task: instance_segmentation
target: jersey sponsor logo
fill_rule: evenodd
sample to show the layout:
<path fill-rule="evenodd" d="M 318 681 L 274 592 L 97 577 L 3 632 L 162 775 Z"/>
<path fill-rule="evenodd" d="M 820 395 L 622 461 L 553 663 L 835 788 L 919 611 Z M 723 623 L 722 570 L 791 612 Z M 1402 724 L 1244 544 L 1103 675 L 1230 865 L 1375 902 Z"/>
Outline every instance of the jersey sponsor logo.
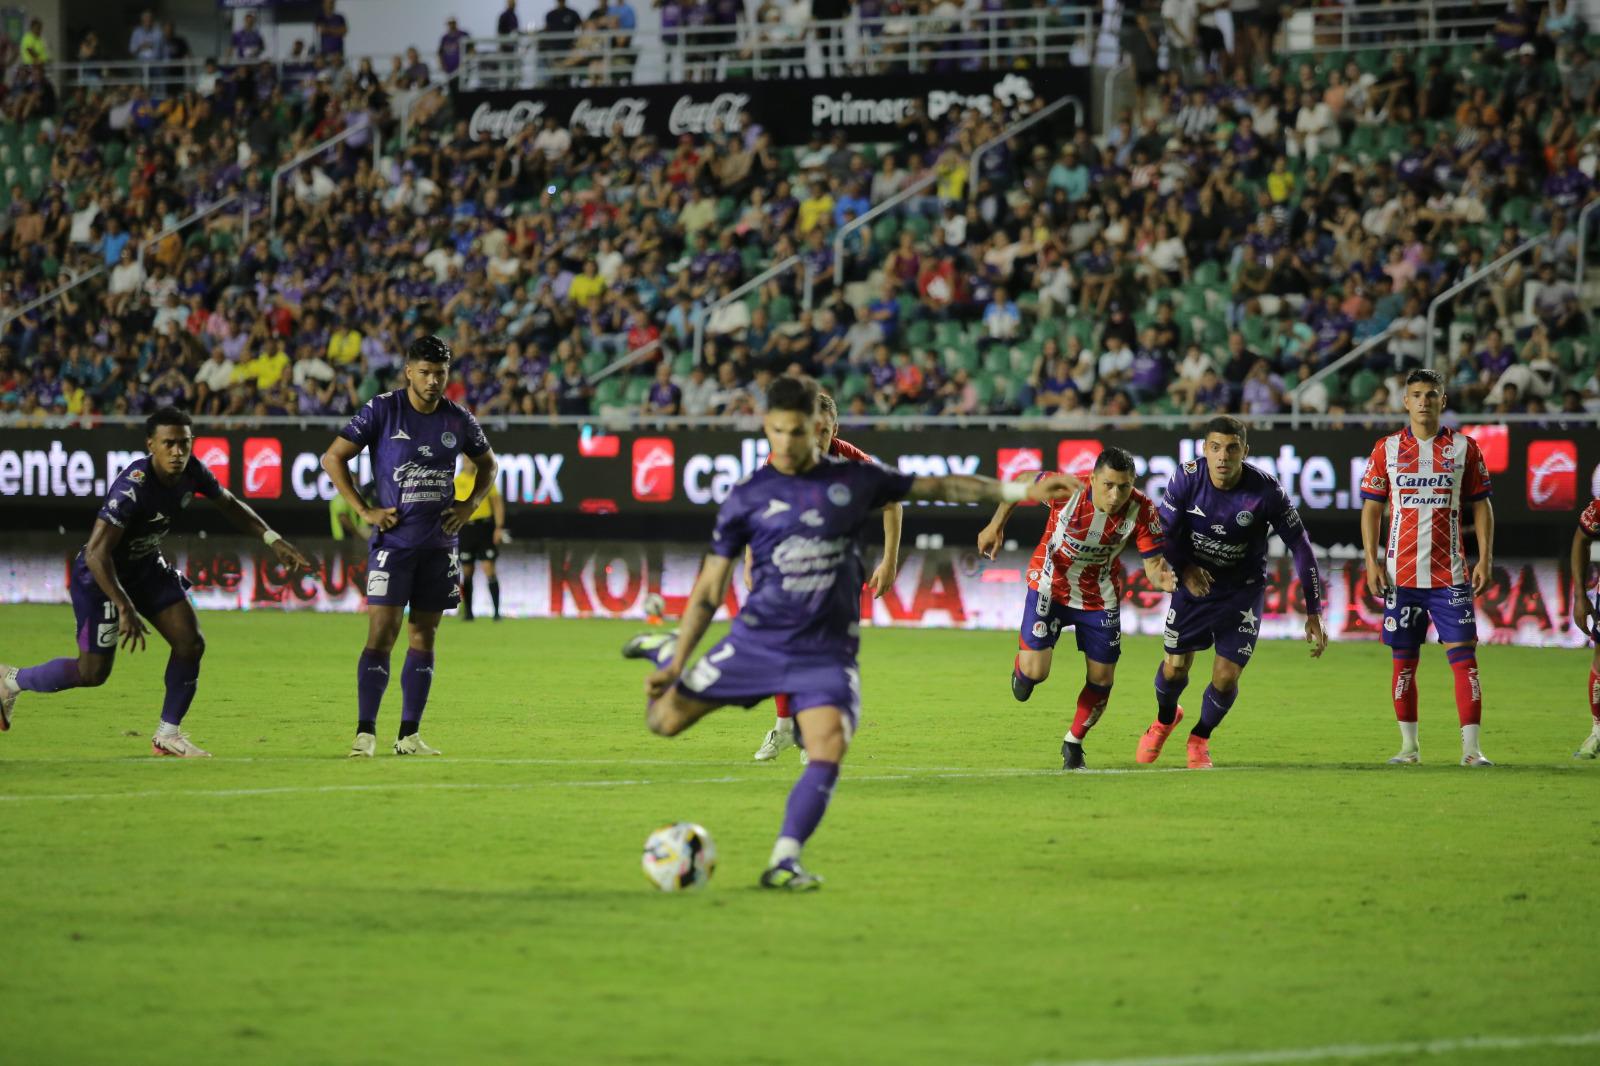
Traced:
<path fill-rule="evenodd" d="M 447 449 L 452 449 L 456 447 L 457 443 L 457 436 L 452 432 L 446 431 L 440 435 L 440 444 Z"/>
<path fill-rule="evenodd" d="M 97 624 L 96 645 L 101 648 L 115 648 L 118 638 L 118 624 L 115 620 L 111 622 L 102 622 Z"/>
<path fill-rule="evenodd" d="M 194 443 L 193 455 L 216 479 L 223 488 L 231 488 L 230 466 L 231 462 L 231 447 L 228 439 L 221 437 L 197 437 Z"/>
<path fill-rule="evenodd" d="M 675 460 L 674 442 L 670 438 L 658 437 L 644 437 L 635 439 L 632 445 L 632 492 L 635 499 L 644 502 L 666 502 L 671 500 L 673 492 Z"/>
<path fill-rule="evenodd" d="M 827 496 L 830 502 L 836 506 L 843 507 L 848 505 L 852 499 L 851 489 L 847 485 L 840 483 L 834 483 L 827 488 Z"/>
<path fill-rule="evenodd" d="M 1238 627 L 1238 632 L 1249 635 L 1255 635 L 1258 631 L 1259 618 L 1254 613 L 1253 608 L 1248 608 L 1241 613 L 1241 623 Z"/>
<path fill-rule="evenodd" d="M 417 446 L 417 452 L 423 459 L 432 459 L 433 455 L 432 448 L 428 445 L 424 444 Z"/>
<path fill-rule="evenodd" d="M 388 572 L 380 570 L 369 571 L 367 585 L 367 597 L 382 597 L 387 595 L 391 576 Z"/>
<path fill-rule="evenodd" d="M 1251 511 L 1245 510 L 1237 513 L 1235 517 L 1236 524 L 1242 527 L 1248 527 L 1254 522 L 1254 515 Z"/>
<path fill-rule="evenodd" d="M 1238 648 L 1238 653 L 1241 657 L 1248 658 L 1252 655 L 1254 650 L 1253 643 L 1247 643 Z"/>
<path fill-rule="evenodd" d="M 432 467 L 414 462 L 406 462 L 395 467 L 391 478 L 399 488 L 399 504 L 437 502 L 443 500 L 454 500 L 453 481 L 449 468 Z"/>
<path fill-rule="evenodd" d="M 1420 473 L 1397 473 L 1394 478 L 1394 485 L 1404 491 L 1419 491 L 1427 489 L 1447 489 L 1453 486 L 1455 479 L 1453 472 L 1424 474 Z"/>
<path fill-rule="evenodd" d="M 1226 527 L 1220 524 L 1213 524 L 1211 527 L 1212 531 L 1218 536 L 1223 536 L 1227 532 Z"/>
<path fill-rule="evenodd" d="M 850 549 L 850 537 L 824 538 L 793 535 L 781 542 L 772 552 L 772 562 L 783 576 L 782 587 L 787 592 L 810 593 L 833 587 L 837 579 L 839 567 L 843 564 Z"/>
<path fill-rule="evenodd" d="M 1470 590 L 1464 589 L 1451 589 L 1448 602 L 1450 606 L 1460 606 L 1471 602 L 1471 594 Z"/>
<path fill-rule="evenodd" d="M 246 498 L 277 499 L 282 493 L 283 454 L 281 442 L 275 438 L 246 438 L 243 447 L 243 488 Z"/>
<path fill-rule="evenodd" d="M 1576 505 L 1577 491 L 1577 449 L 1572 440 L 1535 440 L 1528 446 L 1526 479 L 1528 504 L 1531 510 L 1560 511 L 1573 509 Z"/>

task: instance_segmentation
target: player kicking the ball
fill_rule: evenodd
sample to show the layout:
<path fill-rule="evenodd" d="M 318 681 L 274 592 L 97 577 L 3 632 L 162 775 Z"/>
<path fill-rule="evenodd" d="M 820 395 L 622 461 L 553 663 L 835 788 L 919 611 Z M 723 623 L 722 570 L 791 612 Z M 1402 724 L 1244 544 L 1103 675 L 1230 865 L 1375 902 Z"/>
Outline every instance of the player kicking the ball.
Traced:
<path fill-rule="evenodd" d="M 1591 732 L 1574 754 L 1575 758 L 1595 759 L 1600 752 L 1600 618 L 1596 617 L 1594 604 L 1590 600 L 1586 581 L 1589 568 L 1592 542 L 1600 537 L 1600 498 L 1592 500 L 1582 513 L 1573 540 L 1570 559 L 1573 588 L 1573 625 L 1597 644 L 1588 681 L 1589 708 L 1593 723 Z"/>
<path fill-rule="evenodd" d="M 370 543 L 367 582 L 369 634 L 358 664 L 358 729 L 349 757 L 371 757 L 376 751 L 376 719 L 389 680 L 391 652 L 410 604 L 408 648 L 403 667 L 401 723 L 393 749 L 396 755 L 439 755 L 417 735 L 433 679 L 435 638 L 444 612 L 460 604 L 458 533 L 494 486 L 498 466 L 478 421 L 464 408 L 444 397 L 451 356 L 450 346 L 435 336 L 417 339 L 407 351 L 404 367 L 407 388 L 374 396 L 350 419 L 321 460 L 340 494 L 375 531 Z M 370 451 L 378 503 L 370 507 L 357 491 L 347 464 L 364 448 Z M 455 501 L 452 476 L 462 453 L 477 467 L 472 489 L 465 499 Z"/>
<path fill-rule="evenodd" d="M 1435 370 L 1417 369 L 1407 374 L 1404 401 L 1410 425 L 1376 443 L 1360 487 L 1363 499 L 1361 529 L 1369 589 L 1386 600 L 1382 640 L 1393 649 L 1392 696 L 1402 738 L 1401 751 L 1388 761 L 1392 764 L 1419 763 L 1416 668 L 1430 620 L 1444 646 L 1454 677 L 1464 766 L 1491 766 L 1478 747 L 1482 700 L 1477 662 L 1474 598 L 1491 581 L 1494 522 L 1489 474 L 1477 445 L 1470 438 L 1439 425 L 1446 397 L 1442 378 Z M 1462 530 L 1462 511 L 1471 506 L 1479 556 L 1468 577 Z M 1386 549 L 1380 559 L 1380 537 L 1385 501 L 1392 511 Z"/>
<path fill-rule="evenodd" d="M 1071 477 L 1072 495 L 1051 505 L 1047 526 L 1030 562 L 1019 646 L 1011 679 L 1012 693 L 1020 701 L 1027 701 L 1034 687 L 1048 678 L 1061 628 L 1072 627 L 1086 662 L 1086 680 L 1078 696 L 1074 719 L 1062 743 L 1063 769 L 1086 769 L 1083 740 L 1106 709 L 1121 648 L 1120 612 L 1123 578 L 1119 557 L 1128 541 L 1134 540 L 1144 560 L 1145 573 L 1155 587 L 1172 592 L 1176 579 L 1162 555 L 1162 527 L 1151 500 L 1133 487 L 1134 459 L 1121 448 L 1107 447 L 1097 458 L 1088 488 Z M 980 554 L 992 560 L 1004 539 L 1004 528 L 1017 502 L 1004 500 L 977 540 Z M 1063 475 L 1027 473 L 1019 478 L 1059 478 Z"/>
<path fill-rule="evenodd" d="M 189 414 L 167 406 L 146 419 L 147 455 L 133 461 L 113 480 L 86 544 L 76 558 L 68 581 L 77 627 L 78 655 L 22 669 L 0 665 L 0 730 L 8 729 L 19 692 L 49 693 L 104 684 L 110 675 L 119 644 L 129 652 L 143 649 L 147 632 L 141 614 L 172 648 L 165 673 L 166 692 L 151 749 L 156 756 L 206 757 L 210 754 L 192 742 L 180 727 L 194 698 L 205 644 L 194 609 L 185 594 L 190 583 L 164 559 L 160 548 L 173 520 L 198 496 L 206 497 L 238 529 L 267 543 L 280 563 L 300 570 L 311 568 L 307 558 L 268 526 L 250 506 L 236 499 L 193 454 L 194 434 Z"/>
<path fill-rule="evenodd" d="M 884 549 L 881 561 L 867 580 L 875 598 L 881 598 L 894 583 L 898 572 L 899 549 L 904 509 L 900 503 L 894 501 L 883 508 Z M 857 447 L 837 437 L 838 417 L 835 401 L 825 390 L 819 393 L 819 425 L 818 448 L 820 454 L 852 461 L 873 462 L 872 457 Z M 792 716 L 787 697 L 781 694 L 774 697 L 776 708 L 775 724 L 768 732 L 754 757 L 755 761 L 772 761 L 784 750 L 795 745 Z M 751 552 L 747 549 L 745 559 L 745 587 L 751 588 L 753 576 Z"/>
<path fill-rule="evenodd" d="M 717 708 L 730 704 L 749 707 L 777 693 L 788 696 L 799 740 L 810 759 L 790 794 L 780 833 L 759 883 L 768 888 L 799 890 L 817 888 L 822 880 L 800 866 L 801 850 L 824 816 L 858 719 L 860 690 L 857 660 L 863 567 L 855 538 L 874 513 L 889 503 L 911 497 L 964 502 L 1063 499 L 1074 487 L 1069 479 L 1052 475 L 1027 486 L 971 476 L 914 477 L 878 464 L 838 460 L 818 454 L 818 387 L 812 379 L 784 377 L 770 385 L 763 425 L 773 460 L 736 485 L 720 507 L 709 553 L 689 597 L 678 634 L 640 634 L 623 646 L 626 658 L 650 658 L 657 667 L 646 680 L 648 728 L 662 736 L 678 735 Z M 748 544 L 753 554 L 754 586 L 727 635 L 685 672 L 685 667 L 725 598 L 735 565 Z"/>
<path fill-rule="evenodd" d="M 1168 736 L 1184 715 L 1177 701 L 1187 683 L 1196 652 L 1215 646 L 1211 680 L 1203 696 L 1199 721 L 1193 726 L 1187 742 L 1187 766 L 1192 769 L 1211 769 L 1209 739 L 1237 698 L 1239 677 L 1254 653 L 1265 596 L 1265 565 L 1269 526 L 1289 546 L 1306 600 L 1305 636 L 1314 659 L 1326 650 L 1327 638 L 1322 625 L 1320 581 L 1309 536 L 1278 480 L 1244 462 L 1248 452 L 1245 426 L 1236 418 L 1221 416 L 1207 422 L 1203 442 L 1203 461 L 1189 461 L 1169 483 L 1159 511 L 1166 535 L 1164 554 L 1182 583 L 1173 593 L 1165 629 L 1165 656 L 1155 675 L 1157 717 L 1137 744 L 1136 763 L 1155 763 Z"/>

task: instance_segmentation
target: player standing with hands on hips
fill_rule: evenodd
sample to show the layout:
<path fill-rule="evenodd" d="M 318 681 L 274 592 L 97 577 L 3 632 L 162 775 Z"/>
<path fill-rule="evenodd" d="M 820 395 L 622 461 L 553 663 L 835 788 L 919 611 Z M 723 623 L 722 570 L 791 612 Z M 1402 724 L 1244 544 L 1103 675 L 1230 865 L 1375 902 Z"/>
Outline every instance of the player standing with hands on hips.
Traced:
<path fill-rule="evenodd" d="M 466 409 L 444 397 L 452 354 L 447 343 L 435 336 L 424 336 L 408 347 L 404 367 L 406 388 L 374 396 L 350 420 L 322 457 L 322 465 L 340 494 L 375 531 L 370 542 L 367 587 L 369 634 L 358 664 L 358 729 L 349 757 L 371 757 L 376 751 L 376 722 L 390 672 L 390 655 L 410 604 L 408 647 L 402 671 L 402 716 L 394 751 L 398 755 L 439 755 L 417 735 L 433 679 L 435 638 L 444 612 L 460 604 L 459 530 L 494 487 L 498 466 L 481 426 Z M 363 448 L 370 449 L 377 504 L 370 507 L 357 491 L 348 464 Z M 465 454 L 477 469 L 468 498 L 456 501 L 452 483 L 458 455 Z"/>
<path fill-rule="evenodd" d="M 1407 375 L 1403 404 L 1409 416 L 1409 426 L 1378 441 L 1359 488 L 1363 499 L 1361 529 L 1369 591 L 1384 598 L 1383 642 L 1393 649 L 1392 695 L 1403 747 L 1388 763 L 1402 765 L 1419 763 L 1416 668 L 1430 620 L 1445 648 L 1455 680 L 1455 696 L 1461 732 L 1462 766 L 1492 766 L 1479 749 L 1482 697 L 1477 663 L 1474 597 L 1488 587 L 1492 574 L 1494 521 L 1490 477 L 1475 441 L 1440 424 L 1446 398 L 1442 375 L 1428 369 L 1414 369 Z M 1464 548 L 1462 516 L 1470 505 L 1479 556 L 1469 575 Z M 1387 545 L 1381 538 L 1385 502 L 1391 510 Z"/>

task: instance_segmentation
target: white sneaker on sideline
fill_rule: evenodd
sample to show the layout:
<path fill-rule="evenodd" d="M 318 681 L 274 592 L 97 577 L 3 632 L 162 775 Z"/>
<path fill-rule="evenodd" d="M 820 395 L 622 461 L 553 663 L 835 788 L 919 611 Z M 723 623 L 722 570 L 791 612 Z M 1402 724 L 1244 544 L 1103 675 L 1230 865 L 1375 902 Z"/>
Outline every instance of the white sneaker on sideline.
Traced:
<path fill-rule="evenodd" d="M 358 733 L 348 754 L 348 758 L 374 757 L 376 748 L 376 739 L 374 734 L 366 733 Z"/>
<path fill-rule="evenodd" d="M 774 727 L 768 731 L 762 744 L 754 756 L 754 761 L 769 761 L 775 759 L 783 750 L 795 746 L 793 729 L 785 730 Z"/>
<path fill-rule="evenodd" d="M 189 758 L 200 758 L 211 757 L 211 753 L 200 748 L 189 740 L 188 734 L 181 732 L 162 736 L 159 732 L 152 736 L 152 753 L 157 756 L 169 756 Z"/>
<path fill-rule="evenodd" d="M 417 733 L 395 741 L 393 750 L 396 755 L 439 755 L 443 753 L 426 744 Z"/>
<path fill-rule="evenodd" d="M 1393 765 L 1414 765 L 1420 763 L 1420 751 L 1414 749 L 1407 751 L 1404 750 L 1387 760 L 1388 764 Z"/>

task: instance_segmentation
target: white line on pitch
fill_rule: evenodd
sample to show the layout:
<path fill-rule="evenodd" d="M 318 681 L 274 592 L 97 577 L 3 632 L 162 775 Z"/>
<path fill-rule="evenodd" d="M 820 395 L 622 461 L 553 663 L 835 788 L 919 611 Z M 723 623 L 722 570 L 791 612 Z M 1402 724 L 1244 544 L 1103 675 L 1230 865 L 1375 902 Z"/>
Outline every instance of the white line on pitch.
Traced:
<path fill-rule="evenodd" d="M 570 788 L 596 789 L 655 786 L 688 786 L 771 782 L 771 775 L 756 776 L 728 776 L 694 779 L 631 779 L 486 783 L 426 782 L 396 782 L 353 784 L 270 786 L 260 788 L 143 790 L 104 793 L 0 794 L 0 803 L 45 801 L 66 802 L 171 797 L 197 797 L 220 798 L 286 795 L 406 791 L 517 791 Z M 1068 776 L 1064 771 L 1041 769 L 1002 769 L 950 772 L 848 775 L 843 779 L 849 783 L 914 781 L 936 779 L 967 779 Z M 1186 773 L 1181 768 L 1161 770 L 1122 770 L 1076 771 L 1075 774 Z"/>
<path fill-rule="evenodd" d="M 1517 1051 L 1538 1048 L 1600 1046 L 1600 1031 L 1574 1034 L 1552 1034 L 1514 1037 L 1484 1036 L 1382 1044 L 1355 1044 L 1253 1051 L 1224 1052 L 1169 1056 L 1082 1060 L 1042 1060 L 1033 1066 L 1267 1066 L 1271 1064 L 1344 1061 L 1404 1056 L 1438 1056 L 1491 1051 Z"/>

